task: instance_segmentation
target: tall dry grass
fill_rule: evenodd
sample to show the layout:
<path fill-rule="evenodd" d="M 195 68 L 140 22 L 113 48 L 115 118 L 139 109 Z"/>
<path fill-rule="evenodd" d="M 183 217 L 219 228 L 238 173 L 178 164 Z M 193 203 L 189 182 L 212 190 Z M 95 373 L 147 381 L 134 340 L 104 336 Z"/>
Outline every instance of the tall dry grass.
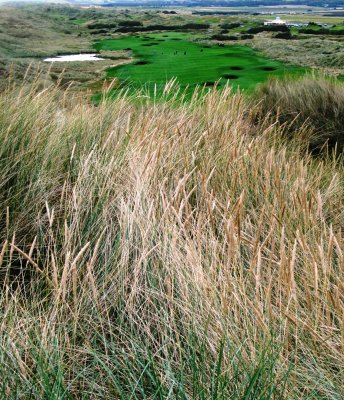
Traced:
<path fill-rule="evenodd" d="M 306 126 L 310 129 L 311 134 L 308 138 L 309 149 L 315 154 L 322 154 L 327 149 L 334 150 L 339 155 L 343 154 L 344 150 L 344 84 L 338 80 L 324 76 L 320 77 L 313 75 L 296 79 L 285 78 L 284 80 L 272 79 L 258 89 L 255 94 L 255 98 L 260 104 L 257 113 L 259 117 L 270 114 L 270 124 L 275 119 L 281 124 L 287 125 L 286 133 L 291 137 L 301 129 Z"/>
<path fill-rule="evenodd" d="M 75 99 L 63 97 L 53 88 L 37 92 L 34 87 L 30 90 L 6 91 L 0 95 L 0 156 L 1 264 L 0 397 L 8 399 L 283 399 L 340 399 L 344 393 L 343 380 L 344 321 L 343 166 L 335 158 L 315 159 L 305 154 L 298 142 L 283 142 L 278 125 L 252 125 L 247 116 L 250 110 L 242 96 L 226 90 L 202 95 L 183 105 L 171 100 L 141 106 L 122 95 L 95 108 Z"/>

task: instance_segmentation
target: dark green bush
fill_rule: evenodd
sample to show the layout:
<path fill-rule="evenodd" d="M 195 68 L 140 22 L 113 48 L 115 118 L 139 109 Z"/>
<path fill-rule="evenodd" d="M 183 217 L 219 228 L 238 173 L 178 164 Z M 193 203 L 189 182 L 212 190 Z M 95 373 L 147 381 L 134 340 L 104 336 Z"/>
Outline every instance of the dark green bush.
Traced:
<path fill-rule="evenodd" d="M 250 34 L 244 34 L 240 36 L 240 39 L 244 40 L 253 39 L 254 37 L 254 35 Z"/>
<path fill-rule="evenodd" d="M 242 25 L 239 23 L 224 23 L 219 26 L 223 29 L 234 29 L 239 27 Z"/>
<path fill-rule="evenodd" d="M 127 20 L 125 21 L 120 21 L 118 22 L 118 26 L 124 27 L 129 26 L 127 27 L 143 26 L 142 22 L 138 21 L 135 21 Z"/>
<path fill-rule="evenodd" d="M 293 37 L 290 32 L 279 32 L 281 33 L 277 33 L 274 37 L 274 38 L 279 39 L 284 39 L 289 40 L 293 38 Z"/>
<path fill-rule="evenodd" d="M 239 38 L 235 36 L 230 36 L 226 35 L 216 34 L 217 35 L 212 35 L 211 38 L 212 40 L 223 41 L 237 40 Z"/>
<path fill-rule="evenodd" d="M 248 29 L 247 30 L 246 32 L 250 34 L 255 34 L 263 32 L 289 32 L 289 28 L 285 25 L 278 25 L 274 26 L 268 26 L 252 27 Z"/>
<path fill-rule="evenodd" d="M 107 23 L 103 22 L 105 23 L 94 23 L 87 26 L 88 29 L 111 29 L 117 27 L 117 24 L 113 23 Z"/>

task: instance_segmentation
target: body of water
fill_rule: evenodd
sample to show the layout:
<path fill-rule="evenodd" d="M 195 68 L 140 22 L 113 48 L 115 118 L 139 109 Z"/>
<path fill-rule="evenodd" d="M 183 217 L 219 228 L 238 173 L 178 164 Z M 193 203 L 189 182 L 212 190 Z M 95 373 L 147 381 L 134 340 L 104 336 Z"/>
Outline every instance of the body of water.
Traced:
<path fill-rule="evenodd" d="M 69 62 L 98 61 L 103 60 L 105 59 L 99 57 L 98 58 L 96 54 L 75 54 L 71 55 L 63 55 L 44 59 L 45 62 Z"/>

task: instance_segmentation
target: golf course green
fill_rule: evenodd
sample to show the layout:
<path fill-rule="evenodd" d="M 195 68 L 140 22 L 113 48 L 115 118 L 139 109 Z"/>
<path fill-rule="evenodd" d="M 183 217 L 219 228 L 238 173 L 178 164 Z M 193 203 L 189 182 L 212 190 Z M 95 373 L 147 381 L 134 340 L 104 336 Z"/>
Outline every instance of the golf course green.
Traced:
<path fill-rule="evenodd" d="M 182 89 L 189 87 L 191 93 L 196 85 L 211 87 L 218 81 L 220 87 L 227 83 L 245 90 L 252 90 L 256 84 L 264 81 L 270 76 L 281 76 L 286 73 L 296 75 L 304 73 L 304 68 L 291 66 L 265 57 L 258 52 L 245 45 L 211 45 L 191 40 L 195 35 L 177 32 L 169 32 L 165 33 L 143 34 L 126 36 L 116 39 L 102 40 L 95 43 L 96 50 L 101 51 L 130 50 L 134 59 L 131 63 L 107 69 L 107 77 L 117 77 L 121 83 L 121 87 L 126 86 L 136 89 L 144 87 L 151 89 L 156 84 L 159 91 L 171 78 L 176 78 Z"/>

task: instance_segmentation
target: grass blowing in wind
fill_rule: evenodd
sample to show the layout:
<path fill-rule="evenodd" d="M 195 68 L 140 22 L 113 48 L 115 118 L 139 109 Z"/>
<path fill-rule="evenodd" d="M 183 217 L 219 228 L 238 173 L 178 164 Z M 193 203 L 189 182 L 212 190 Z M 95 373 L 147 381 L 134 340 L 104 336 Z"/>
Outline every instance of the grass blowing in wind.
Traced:
<path fill-rule="evenodd" d="M 230 88 L 197 95 L 190 101 L 179 105 L 173 99 L 139 105 L 124 94 L 93 107 L 78 99 L 60 95 L 54 87 L 40 92 L 34 85 L 29 89 L 10 89 L 0 94 L 1 234 L 0 241 L 1 321 L 0 332 L 0 397 L 8 399 L 265 399 L 339 399 L 344 395 L 343 376 L 344 323 L 343 164 L 341 159 L 329 153 L 317 158 L 307 152 L 300 138 L 311 137 L 313 125 L 305 123 L 293 128 L 292 139 L 285 133 L 290 126 L 270 113 L 268 118 L 259 117 L 261 101 L 253 106 L 239 93 L 232 93 Z"/>

